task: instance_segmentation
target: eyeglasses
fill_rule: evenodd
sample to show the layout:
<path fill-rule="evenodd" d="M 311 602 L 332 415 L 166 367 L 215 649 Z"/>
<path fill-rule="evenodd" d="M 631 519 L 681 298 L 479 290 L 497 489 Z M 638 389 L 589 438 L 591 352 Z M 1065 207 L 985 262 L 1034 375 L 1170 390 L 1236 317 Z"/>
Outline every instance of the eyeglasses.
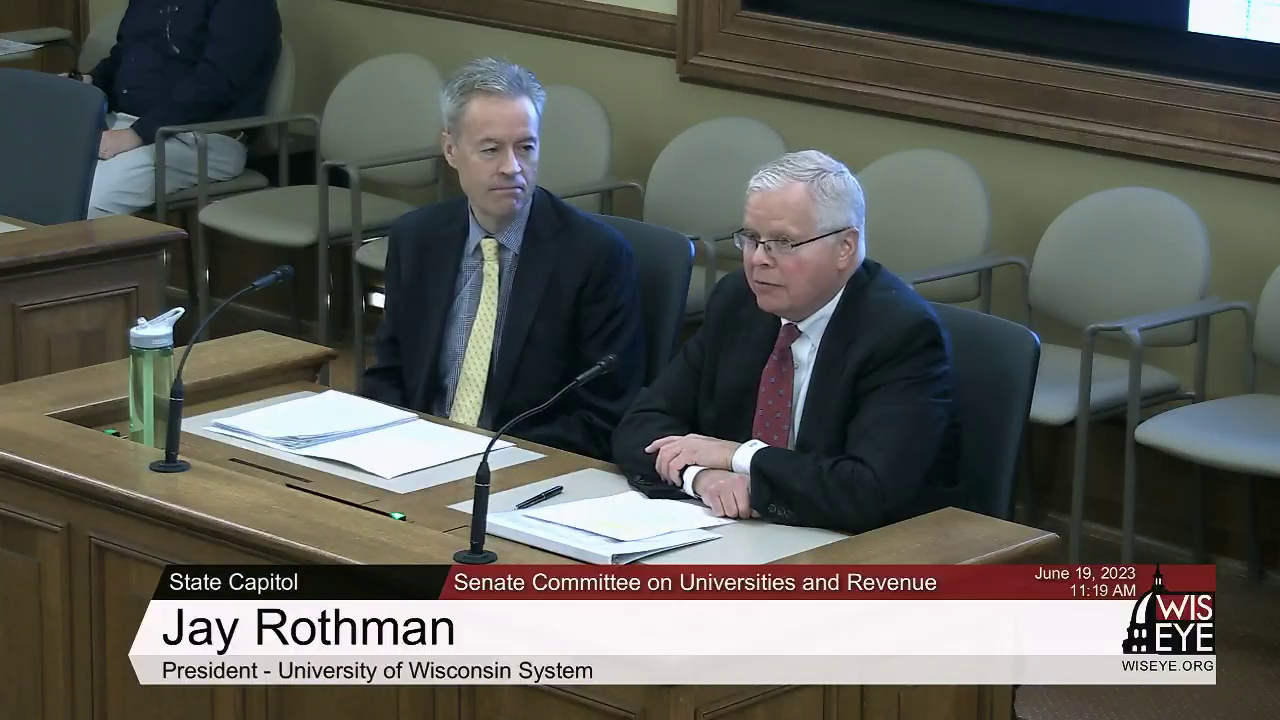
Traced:
<path fill-rule="evenodd" d="M 831 231 L 809 239 L 797 242 L 784 237 L 770 240 L 761 240 L 757 233 L 741 229 L 732 234 L 735 246 L 746 255 L 752 254 L 758 245 L 763 245 L 767 255 L 773 257 L 789 255 L 798 247 L 850 230 L 851 226 Z"/>

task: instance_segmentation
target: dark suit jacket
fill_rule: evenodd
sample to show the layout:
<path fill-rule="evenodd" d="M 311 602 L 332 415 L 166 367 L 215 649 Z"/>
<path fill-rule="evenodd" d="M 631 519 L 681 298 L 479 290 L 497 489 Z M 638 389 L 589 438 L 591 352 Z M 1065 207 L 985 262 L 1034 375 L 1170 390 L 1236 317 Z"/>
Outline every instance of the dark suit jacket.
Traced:
<path fill-rule="evenodd" d="M 750 506 L 764 517 L 780 523 L 861 532 L 949 505 L 964 505 L 958 476 L 959 426 L 953 402 L 949 342 L 926 300 L 878 264 L 868 259 L 851 277 L 822 338 L 811 375 L 794 450 L 768 447 L 755 452 L 750 469 Z M 654 383 L 641 392 L 614 434 L 614 461 L 627 473 L 660 483 L 652 456 L 643 449 L 659 437 L 695 433 L 738 442 L 750 440 L 759 380 L 777 335 L 781 319 L 759 309 L 741 271 L 719 281 L 705 312 L 703 325 Z"/>
<path fill-rule="evenodd" d="M 611 432 L 643 383 L 645 362 L 637 273 L 630 247 L 617 231 L 595 221 L 540 188 L 535 191 L 511 291 L 497 357 L 492 361 L 479 425 L 493 431 L 522 412 L 542 404 L 608 353 L 620 358 L 614 371 L 568 393 L 544 412 L 519 423 L 509 433 L 521 438 L 600 459 L 609 459 Z M 415 210 L 401 218 L 391 230 L 387 260 L 384 316 L 376 334 L 376 363 L 366 371 L 364 394 L 375 400 L 428 413 L 438 393 L 444 393 L 438 365 L 446 322 L 469 229 L 469 209 L 464 197 Z"/>

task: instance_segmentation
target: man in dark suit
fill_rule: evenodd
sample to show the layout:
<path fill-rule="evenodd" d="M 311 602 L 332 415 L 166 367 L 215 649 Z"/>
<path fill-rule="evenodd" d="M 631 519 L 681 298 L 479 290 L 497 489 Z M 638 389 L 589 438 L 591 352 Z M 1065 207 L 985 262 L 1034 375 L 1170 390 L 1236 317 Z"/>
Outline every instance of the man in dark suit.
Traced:
<path fill-rule="evenodd" d="M 397 221 L 390 234 L 386 273 L 385 313 L 376 336 L 376 361 L 365 374 L 365 394 L 374 399 L 491 430 L 546 401 L 608 353 L 619 356 L 614 371 L 573 390 L 547 410 L 515 426 L 512 435 L 599 459 L 609 459 L 611 433 L 643 382 L 645 366 L 637 272 L 629 245 L 616 231 L 589 218 L 536 185 L 539 127 L 546 94 L 530 72 L 509 63 L 484 58 L 467 65 L 447 84 L 443 94 L 445 159 L 457 172 L 465 197 L 416 210 Z"/>
<path fill-rule="evenodd" d="M 806 151 L 787 155 L 759 171 L 748 186 L 744 225 L 734 238 L 744 257 L 744 271 L 727 276 L 715 287 L 701 327 L 656 381 L 641 392 L 614 434 L 614 461 L 628 474 L 650 482 L 665 481 L 704 501 L 717 515 L 735 518 L 762 517 L 779 523 L 861 532 L 962 501 L 958 481 L 959 428 L 952 397 L 952 376 L 948 339 L 925 299 L 865 255 L 863 192 L 848 168 L 820 152 Z"/>

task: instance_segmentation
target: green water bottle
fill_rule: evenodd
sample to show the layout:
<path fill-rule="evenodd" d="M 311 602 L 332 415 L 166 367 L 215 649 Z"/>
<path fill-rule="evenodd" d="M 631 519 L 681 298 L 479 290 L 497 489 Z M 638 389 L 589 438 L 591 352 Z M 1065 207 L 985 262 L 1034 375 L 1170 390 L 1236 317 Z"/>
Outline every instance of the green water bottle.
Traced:
<path fill-rule="evenodd" d="M 129 412 L 130 418 L 129 439 L 152 447 L 163 448 L 166 436 L 166 417 L 168 412 L 170 388 L 174 378 L 174 339 L 173 334 L 174 326 L 184 313 L 184 308 L 178 307 L 150 320 L 139 318 L 136 326 L 130 329 L 129 398 Z"/>

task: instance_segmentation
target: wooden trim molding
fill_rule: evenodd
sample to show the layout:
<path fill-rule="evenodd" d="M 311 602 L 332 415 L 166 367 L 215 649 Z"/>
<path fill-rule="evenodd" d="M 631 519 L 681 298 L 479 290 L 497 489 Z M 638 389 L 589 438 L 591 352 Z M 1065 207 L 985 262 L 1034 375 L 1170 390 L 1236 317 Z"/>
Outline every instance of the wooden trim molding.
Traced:
<path fill-rule="evenodd" d="M 1154 75 L 792 19 L 742 10 L 742 0 L 680 0 L 677 71 L 685 80 L 912 117 L 1209 168 L 1275 178 L 1280 177 L 1280 95 L 1215 84 Z"/>
<path fill-rule="evenodd" d="M 344 0 L 349 2 L 518 31 L 659 56 L 674 57 L 676 53 L 676 18 L 672 15 L 583 0 Z"/>

